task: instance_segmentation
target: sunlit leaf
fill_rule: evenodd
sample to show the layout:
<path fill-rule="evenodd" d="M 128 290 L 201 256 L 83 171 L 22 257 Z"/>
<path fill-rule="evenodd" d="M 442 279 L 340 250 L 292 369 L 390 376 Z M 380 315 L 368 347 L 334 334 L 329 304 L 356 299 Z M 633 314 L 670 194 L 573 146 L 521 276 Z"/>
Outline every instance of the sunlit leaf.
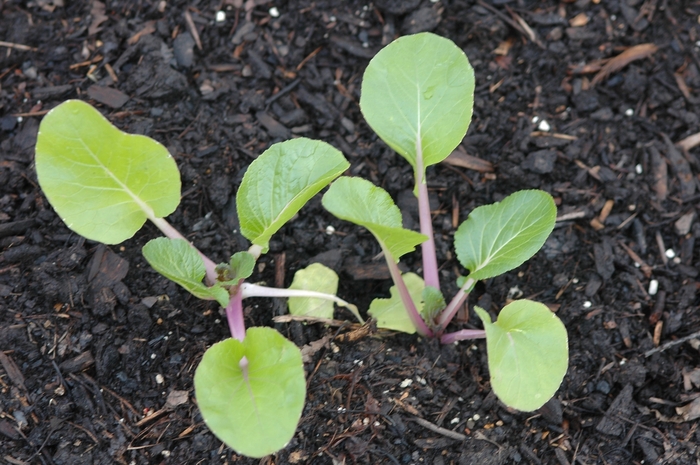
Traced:
<path fill-rule="evenodd" d="M 248 328 L 244 341 L 228 339 L 213 345 L 206 352 L 195 373 L 194 381 L 197 403 L 206 424 L 216 436 L 237 453 L 258 458 L 271 454 L 285 447 L 293 436 L 300 418 L 304 403 L 306 389 L 301 350 L 273 329 L 265 327 Z"/>
<path fill-rule="evenodd" d="M 336 273 L 329 268 L 319 263 L 314 263 L 303 269 L 299 270 L 295 273 L 293 281 L 289 288 L 290 289 L 312 291 L 335 295 L 337 291 L 339 279 Z M 300 315 L 331 319 L 334 312 L 334 304 L 331 300 L 309 297 L 291 297 L 287 300 L 290 313 L 294 315 Z"/>
<path fill-rule="evenodd" d="M 390 298 L 386 299 L 380 298 L 374 299 L 371 304 L 368 312 L 377 322 L 378 327 L 412 334 L 417 331 L 407 312 L 395 285 L 390 288 Z M 412 300 L 420 310 L 420 304 L 424 287 L 424 280 L 414 273 L 405 273 L 403 278 Z"/>
<path fill-rule="evenodd" d="M 484 324 L 487 338 L 488 361 L 492 388 L 501 401 L 510 407 L 523 411 L 532 411 L 541 407 L 556 393 L 568 368 L 568 339 L 566 330 L 560 319 L 543 304 L 527 300 L 517 300 L 505 306 L 501 311 L 496 322 L 492 323 L 488 313 L 479 307 L 474 308 Z"/>
<path fill-rule="evenodd" d="M 39 184 L 53 207 L 68 227 L 84 237 L 108 244 L 120 243 L 134 235 L 143 225 L 148 218 L 162 218 L 172 213 L 180 202 L 180 178 L 177 166 L 165 147 L 149 137 L 124 133 L 114 126 L 89 104 L 76 100 L 69 100 L 59 105 L 48 113 L 41 122 L 36 145 L 36 167 Z"/>

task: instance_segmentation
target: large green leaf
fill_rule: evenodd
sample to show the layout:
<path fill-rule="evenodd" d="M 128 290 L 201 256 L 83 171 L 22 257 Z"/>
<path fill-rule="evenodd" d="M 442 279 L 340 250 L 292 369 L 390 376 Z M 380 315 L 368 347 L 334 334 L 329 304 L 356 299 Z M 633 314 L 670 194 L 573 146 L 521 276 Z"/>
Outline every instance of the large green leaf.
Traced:
<path fill-rule="evenodd" d="M 373 300 L 370 305 L 368 312 L 377 322 L 378 327 L 412 334 L 416 332 L 415 326 L 411 320 L 404 306 L 403 302 L 396 286 L 390 287 L 390 298 L 386 299 L 378 298 Z M 411 298 L 419 309 L 422 297 L 422 293 L 425 287 L 423 279 L 413 273 L 407 273 L 402 276 L 411 297 Z"/>
<path fill-rule="evenodd" d="M 568 341 L 566 329 L 561 321 L 543 304 L 527 300 L 517 300 L 502 308 L 496 323 L 492 323 L 488 313 L 479 307 L 474 307 L 484 325 L 487 339 L 488 360 L 492 388 L 502 402 L 510 407 L 523 411 L 533 411 L 545 404 L 557 391 L 566 373 L 568 365 Z"/>
<path fill-rule="evenodd" d="M 307 267 L 296 272 L 289 289 L 320 292 L 333 295 L 337 292 L 339 279 L 337 274 L 329 268 L 319 263 L 313 263 Z M 331 319 L 334 312 L 334 302 L 330 300 L 312 297 L 289 297 L 288 304 L 290 314 L 295 315 L 300 315 Z"/>
<path fill-rule="evenodd" d="M 411 163 L 417 175 L 427 167 L 445 159 L 461 141 L 466 134 L 472 115 L 474 87 L 474 72 L 465 54 L 452 41 L 430 33 L 421 33 L 399 38 L 380 51 L 370 62 L 365 72 L 362 83 L 360 105 L 364 117 L 375 132 L 392 148 Z"/>
<path fill-rule="evenodd" d="M 223 307 L 227 307 L 229 300 L 229 292 L 217 284 L 211 287 L 205 286 L 202 281 L 206 273 L 204 261 L 196 250 L 185 239 L 171 239 L 162 237 L 149 241 L 142 249 L 142 253 L 151 266 L 159 273 L 178 284 L 200 299 L 215 300 Z"/>
<path fill-rule="evenodd" d="M 298 212 L 307 201 L 347 169 L 349 165 L 341 152 L 324 142 L 300 138 L 275 144 L 258 157 L 249 167 L 244 176 L 237 194 L 237 210 L 241 226 L 241 233 L 254 244 L 260 246 L 263 252 L 267 252 L 270 237 Z"/>
<path fill-rule="evenodd" d="M 552 198 L 548 193 L 538 190 L 517 191 L 500 202 L 479 207 L 473 210 L 466 221 L 460 225 L 454 236 L 455 249 L 460 263 L 472 273 L 468 276 L 476 281 L 496 276 L 518 267 L 537 252 L 542 246 L 553 229 L 556 217 L 556 207 Z"/>
<path fill-rule="evenodd" d="M 147 218 L 162 218 L 172 213 L 180 202 L 180 178 L 177 166 L 165 147 L 149 137 L 126 134 L 115 127 L 89 104 L 76 100 L 68 100 L 50 111 L 41 122 L 36 145 L 36 166 L 39 183 L 52 206 L 70 229 L 87 238 L 109 244 L 119 243 L 133 236 L 143 225 Z"/>
<path fill-rule="evenodd" d="M 361 178 L 342 177 L 333 183 L 322 199 L 323 206 L 336 217 L 359 225 L 368 229 L 380 243 L 383 249 L 391 255 L 394 260 L 399 260 L 401 256 L 414 250 L 417 245 L 428 239 L 425 235 L 402 228 L 402 219 L 400 211 L 386 191 Z"/>
<path fill-rule="evenodd" d="M 285 447 L 293 436 L 299 421 L 305 400 L 306 388 L 301 352 L 296 346 L 273 329 L 265 327 L 255 327 L 247 330 L 244 340 L 228 339 L 213 345 L 206 352 L 195 373 L 194 381 L 197 403 L 206 424 L 217 437 L 239 454 L 259 458 L 275 452 Z"/>

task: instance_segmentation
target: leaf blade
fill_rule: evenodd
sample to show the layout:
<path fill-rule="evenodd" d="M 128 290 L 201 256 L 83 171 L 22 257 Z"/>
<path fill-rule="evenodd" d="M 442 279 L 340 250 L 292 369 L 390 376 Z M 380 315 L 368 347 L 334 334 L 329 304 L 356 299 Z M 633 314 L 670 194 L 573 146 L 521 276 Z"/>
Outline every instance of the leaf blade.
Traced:
<path fill-rule="evenodd" d="M 68 227 L 84 237 L 108 244 L 120 243 L 134 235 L 149 217 L 162 218 L 172 213 L 180 202 L 180 178 L 177 166 L 165 147 L 153 139 L 144 136 L 127 134 L 119 130 L 90 105 L 78 100 L 68 100 L 50 111 L 41 122 L 36 147 L 36 166 L 39 182 L 49 201 Z"/>
<path fill-rule="evenodd" d="M 416 329 L 407 312 L 396 286 L 395 285 L 390 288 L 390 298 L 385 299 L 381 298 L 374 299 L 371 303 L 368 312 L 377 322 L 377 327 L 403 332 L 409 334 L 414 334 Z M 414 303 L 420 303 L 424 286 L 423 279 L 414 273 L 407 273 L 402 276 L 411 297 Z"/>
<path fill-rule="evenodd" d="M 492 387 L 499 398 L 507 405 L 522 411 L 534 411 L 546 403 L 557 391 L 566 373 L 568 366 L 568 336 L 563 323 L 544 304 L 526 300 L 518 300 L 507 305 L 502 309 L 496 322 L 492 323 L 487 312 L 479 307 L 475 307 L 477 314 L 484 324 L 487 340 L 488 360 Z"/>
<path fill-rule="evenodd" d="M 542 246 L 553 229 L 556 218 L 556 207 L 551 196 L 545 192 L 537 190 L 526 190 L 516 192 L 497 203 L 476 208 L 455 232 L 454 245 L 460 263 L 471 272 L 469 277 L 475 280 L 481 280 L 496 276 L 518 267 L 537 252 Z"/>
<path fill-rule="evenodd" d="M 329 268 L 319 263 L 313 263 L 307 267 L 296 272 L 289 289 L 312 291 L 320 292 L 333 295 L 337 293 L 339 279 L 337 274 Z M 288 302 L 289 314 L 296 315 L 311 316 L 321 318 L 332 319 L 334 311 L 334 304 L 331 300 L 309 297 L 289 297 Z"/>
<path fill-rule="evenodd" d="M 300 210 L 307 201 L 347 169 L 349 164 L 340 151 L 326 143 L 303 138 L 299 138 L 275 144 L 258 157 L 249 167 L 244 176 L 237 195 L 237 210 L 241 226 L 241 233 L 254 244 L 262 247 L 263 253 L 267 251 L 270 237 L 276 232 Z"/>

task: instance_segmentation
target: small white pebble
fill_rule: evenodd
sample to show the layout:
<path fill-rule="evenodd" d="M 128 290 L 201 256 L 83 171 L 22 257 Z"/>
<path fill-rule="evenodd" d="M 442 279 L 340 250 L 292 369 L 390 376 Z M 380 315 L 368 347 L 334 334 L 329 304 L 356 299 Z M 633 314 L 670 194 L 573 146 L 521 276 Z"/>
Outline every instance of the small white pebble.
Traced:
<path fill-rule="evenodd" d="M 171 453 L 169 450 L 163 450 L 161 453 L 162 456 L 168 458 L 166 457 L 170 457 Z"/>
<path fill-rule="evenodd" d="M 593 304 L 589 301 L 585 301 L 583 304 L 583 308 L 586 308 L 587 309 L 591 307 L 592 305 Z"/>
<path fill-rule="evenodd" d="M 274 18 L 278 18 L 280 15 L 280 13 L 277 7 L 271 7 L 268 11 L 270 16 Z"/>
<path fill-rule="evenodd" d="M 671 261 L 676 264 L 680 264 L 682 261 L 680 257 L 676 257 Z"/>
<path fill-rule="evenodd" d="M 156 355 L 154 352 L 153 354 L 151 354 L 150 358 L 154 360 L 155 360 L 157 356 Z"/>
<path fill-rule="evenodd" d="M 362 422 L 364 425 L 368 425 L 369 423 L 369 419 L 370 418 L 366 417 L 362 420 Z"/>
<path fill-rule="evenodd" d="M 674 258 L 676 255 L 674 250 L 672 249 L 667 249 L 665 252 L 665 256 L 670 259 Z"/>
<path fill-rule="evenodd" d="M 401 382 L 399 386 L 402 388 L 405 388 L 411 386 L 413 382 L 413 380 L 409 378 L 407 378 Z"/>
<path fill-rule="evenodd" d="M 459 423 L 460 419 L 459 417 L 457 417 L 453 418 L 450 422 L 450 424 L 455 424 Z"/>
<path fill-rule="evenodd" d="M 635 268 L 640 268 L 641 266 L 641 264 L 637 262 L 634 263 Z"/>
<path fill-rule="evenodd" d="M 637 164 L 636 166 L 635 164 L 635 172 L 638 174 L 642 174 L 643 172 L 643 168 L 641 164 Z"/>
<path fill-rule="evenodd" d="M 628 206 L 628 210 L 631 211 L 635 211 L 637 207 L 635 204 L 632 204 Z"/>
<path fill-rule="evenodd" d="M 328 225 L 325 230 L 325 233 L 328 235 L 332 235 L 334 234 L 336 230 L 335 229 L 332 225 Z"/>
<path fill-rule="evenodd" d="M 543 120 L 539 123 L 538 128 L 539 130 L 545 132 L 546 132 L 550 131 L 551 127 L 547 121 L 545 120 Z"/>
<path fill-rule="evenodd" d="M 17 123 L 21 123 L 23 121 L 23 117 L 19 116 L 18 118 L 17 116 Z"/>
<path fill-rule="evenodd" d="M 221 11 L 217 11 L 215 19 L 217 23 L 221 23 L 225 21 L 226 19 L 226 15 L 225 11 L 219 10 Z"/>
<path fill-rule="evenodd" d="M 534 116 L 531 121 L 532 121 L 533 124 L 535 124 L 539 122 L 539 118 L 538 116 Z"/>
<path fill-rule="evenodd" d="M 634 115 L 634 110 L 631 108 L 630 108 L 625 111 L 625 115 L 629 117 Z"/>
<path fill-rule="evenodd" d="M 156 379 L 157 384 L 163 384 L 164 380 L 164 377 L 160 374 L 156 374 L 155 381 Z"/>
<path fill-rule="evenodd" d="M 416 377 L 416 380 L 422 385 L 426 385 L 426 382 L 425 378 L 419 377 L 420 376 Z"/>
<path fill-rule="evenodd" d="M 620 361 L 619 364 L 621 366 L 625 365 L 626 361 L 626 359 L 625 361 L 624 359 Z"/>
<path fill-rule="evenodd" d="M 476 415 L 473 415 L 472 419 L 475 421 L 478 421 L 480 419 L 480 415 L 478 414 L 474 414 Z"/>
<path fill-rule="evenodd" d="M 576 284 L 579 283 L 579 279 L 577 278 L 573 278 L 572 281 L 572 283 Z"/>
<path fill-rule="evenodd" d="M 379 421 L 375 421 L 373 424 L 373 426 L 377 427 L 380 426 L 380 422 Z"/>
<path fill-rule="evenodd" d="M 333 353 L 337 353 L 341 350 L 340 349 L 335 343 L 331 342 L 331 348 Z"/>
<path fill-rule="evenodd" d="M 653 295 L 657 295 L 659 282 L 655 279 L 654 279 L 650 281 L 648 290 L 648 294 L 653 296 Z"/>

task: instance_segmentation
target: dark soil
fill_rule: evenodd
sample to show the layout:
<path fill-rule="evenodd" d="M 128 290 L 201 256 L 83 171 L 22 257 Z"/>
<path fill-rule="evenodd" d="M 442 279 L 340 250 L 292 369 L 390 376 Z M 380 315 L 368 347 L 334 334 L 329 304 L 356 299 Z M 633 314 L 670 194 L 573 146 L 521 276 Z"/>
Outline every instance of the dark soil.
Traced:
<path fill-rule="evenodd" d="M 0 462 L 14 464 L 392 463 L 397 464 L 694 464 L 700 461 L 698 416 L 700 341 L 685 337 L 700 331 L 698 282 L 700 224 L 696 219 L 700 152 L 673 145 L 700 130 L 700 64 L 698 52 L 700 2 L 685 0 L 478 0 L 344 2 L 318 1 L 109 1 L 8 1 L 0 5 L 0 226 Z M 205 428 L 193 396 L 193 372 L 206 348 L 229 335 L 217 305 L 199 301 L 148 268 L 139 248 L 159 232 L 149 225 L 121 246 L 107 247 L 81 239 L 64 226 L 38 188 L 32 161 L 38 125 L 45 112 L 69 97 L 91 101 L 121 129 L 154 137 L 168 147 L 183 173 L 182 206 L 168 219 L 202 250 L 220 262 L 248 245 L 238 232 L 233 195 L 249 162 L 274 142 L 301 135 L 324 140 L 341 149 L 353 165 L 349 171 L 383 186 L 398 200 L 409 227 L 416 227 L 410 167 L 373 135 L 358 110 L 360 79 L 370 56 L 396 36 L 426 30 L 448 37 L 465 50 L 477 75 L 474 122 L 458 151 L 483 160 L 466 159 L 476 170 L 445 163 L 428 170 L 444 289 L 453 293 L 459 266 L 450 250 L 455 227 L 474 208 L 525 188 L 545 189 L 557 199 L 560 222 L 542 251 L 518 270 L 479 285 L 469 300 L 496 312 L 513 294 L 536 298 L 554 309 L 570 331 L 570 369 L 556 397 L 537 413 L 517 413 L 502 406 L 490 389 L 483 341 L 442 347 L 418 337 L 377 333 L 347 342 L 348 327 L 274 323 L 272 318 L 285 312 L 284 302 L 251 300 L 246 310 L 247 325 L 273 325 L 300 346 L 320 341 L 307 364 L 308 399 L 296 436 L 285 450 L 261 461 L 238 457 Z M 275 239 L 252 280 L 288 286 L 295 270 L 319 260 L 337 270 L 343 278 L 340 295 L 366 309 L 371 298 L 386 295 L 390 284 L 370 234 L 327 215 L 316 198 Z M 634 61 L 596 78 L 598 60 L 615 57 L 632 45 L 656 44 Z M 418 270 L 417 256 L 404 260 L 407 269 Z"/>

